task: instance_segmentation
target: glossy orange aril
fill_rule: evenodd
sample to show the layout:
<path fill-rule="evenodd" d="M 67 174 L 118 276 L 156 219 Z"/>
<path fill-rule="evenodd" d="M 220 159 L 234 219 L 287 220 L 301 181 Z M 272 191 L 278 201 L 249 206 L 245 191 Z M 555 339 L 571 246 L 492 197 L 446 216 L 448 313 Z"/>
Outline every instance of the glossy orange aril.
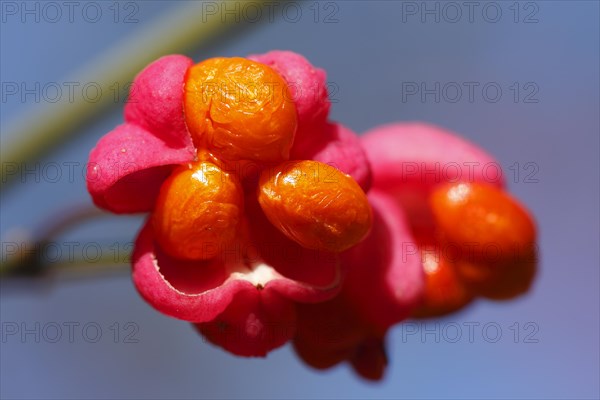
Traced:
<path fill-rule="evenodd" d="M 534 223 L 529 214 L 518 202 L 500 189 L 482 184 L 470 184 L 461 183 L 441 187 L 432 194 L 431 205 L 438 229 L 442 232 L 442 246 L 460 248 L 459 255 L 455 265 L 456 272 L 469 291 L 474 294 L 498 300 L 512 298 L 524 293 L 528 290 L 536 274 L 537 260 L 535 241 L 536 235 Z"/>
<path fill-rule="evenodd" d="M 462 262 L 457 264 L 457 272 L 469 291 L 477 295 L 496 300 L 505 300 L 513 298 L 526 293 L 530 288 L 533 282 L 537 272 L 537 250 L 536 246 L 530 246 L 528 249 L 522 249 L 521 253 L 515 255 L 514 259 L 507 259 L 496 262 L 482 263 Z"/>
<path fill-rule="evenodd" d="M 185 120 L 196 147 L 208 149 L 218 157 L 228 161 L 251 160 L 265 162 L 280 162 L 288 159 L 297 126 L 297 113 L 286 83 L 281 76 L 268 66 L 243 58 L 213 58 L 192 66 L 187 72 L 185 84 L 184 105 Z"/>
<path fill-rule="evenodd" d="M 214 257 L 223 247 L 234 240 L 243 211 L 243 196 L 241 187 L 236 177 L 225 172 L 212 162 L 206 161 L 199 161 L 177 168 L 162 185 L 156 204 L 152 219 L 156 239 L 162 250 L 173 257 L 189 260 L 202 260 Z"/>
<path fill-rule="evenodd" d="M 532 245 L 535 241 L 535 226 L 527 211 L 514 199 L 500 189 L 485 184 L 465 183 L 442 186 L 431 195 L 431 205 L 437 226 L 442 232 L 446 241 L 462 248 L 463 258 L 470 262 L 496 262 L 502 259 L 511 259 L 518 250 Z"/>
<path fill-rule="evenodd" d="M 258 197 L 260 205 L 270 222 L 288 237 L 303 246 L 310 249 L 340 252 L 352 247 L 364 238 L 370 230 L 372 219 L 372 211 L 367 198 L 360 186 L 348 175 L 329 165 L 315 161 L 306 160 L 287 162 L 261 172 Z"/>
<path fill-rule="evenodd" d="M 422 302 L 412 313 L 412 317 L 422 318 L 426 318 L 442 316 L 456 311 L 464 307 L 472 301 L 473 296 L 465 284 L 456 270 L 456 263 L 444 256 L 444 252 L 440 250 L 439 246 L 428 245 L 420 247 L 425 276 L 425 289 Z"/>

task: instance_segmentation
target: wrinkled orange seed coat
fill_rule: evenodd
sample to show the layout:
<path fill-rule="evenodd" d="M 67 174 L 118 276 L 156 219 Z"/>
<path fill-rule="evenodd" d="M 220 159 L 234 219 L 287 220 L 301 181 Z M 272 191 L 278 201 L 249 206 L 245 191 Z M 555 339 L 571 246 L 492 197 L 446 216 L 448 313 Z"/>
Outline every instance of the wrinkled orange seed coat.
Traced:
<path fill-rule="evenodd" d="M 234 239 L 243 211 L 242 190 L 237 178 L 225 172 L 213 163 L 206 161 L 200 161 L 189 165 L 180 167 L 162 185 L 152 218 L 157 241 L 164 251 L 174 257 L 191 260 L 200 260 L 214 257 L 220 250 Z"/>
<path fill-rule="evenodd" d="M 251 160 L 267 162 L 280 162 L 288 159 L 297 126 L 297 116 L 295 107 L 286 83 L 281 76 L 268 66 L 242 58 L 213 58 L 192 66 L 187 72 L 185 84 L 184 105 L 185 121 L 195 143 L 198 148 L 206 148 L 224 160 Z"/>
<path fill-rule="evenodd" d="M 338 252 L 348 249 L 364 238 L 370 229 L 372 218 L 372 212 L 366 196 L 358 184 L 349 176 L 329 165 L 315 161 L 307 160 L 303 161 L 291 161 L 263 171 L 260 178 L 258 200 L 269 221 L 287 236 L 306 248 Z"/>

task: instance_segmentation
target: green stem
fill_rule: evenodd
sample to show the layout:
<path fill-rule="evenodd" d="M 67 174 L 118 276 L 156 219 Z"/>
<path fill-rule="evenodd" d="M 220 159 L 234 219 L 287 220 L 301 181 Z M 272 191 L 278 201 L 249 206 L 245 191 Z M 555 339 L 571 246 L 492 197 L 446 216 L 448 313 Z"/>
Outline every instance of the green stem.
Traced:
<path fill-rule="evenodd" d="M 127 254 L 115 254 L 115 252 L 103 252 L 93 260 L 86 259 L 79 254 L 69 254 L 68 260 L 63 259 L 50 261 L 45 257 L 48 249 L 48 245 L 63 233 L 89 220 L 112 215 L 98 209 L 92 205 L 71 206 L 63 212 L 55 213 L 59 216 L 44 222 L 35 231 L 37 235 L 21 235 L 21 237 L 7 238 L 3 239 L 5 253 L 0 264 L 0 278 L 24 276 L 44 276 L 50 272 L 67 271 L 87 274 L 101 268 L 111 268 L 115 266 L 123 267 L 129 258 Z"/>
<path fill-rule="evenodd" d="M 202 13 L 203 2 L 189 1 L 182 6 L 136 32 L 93 61 L 70 81 L 75 82 L 96 83 L 106 92 L 113 87 L 124 88 L 144 66 L 153 60 L 165 54 L 182 53 L 207 45 L 218 38 L 228 29 L 235 26 L 232 21 L 244 20 L 243 18 L 229 15 L 223 20 L 219 13 Z M 43 155 L 57 145 L 70 137 L 87 122 L 109 108 L 118 104 L 113 95 L 104 93 L 95 103 L 82 98 L 72 99 L 64 99 L 48 106 L 38 112 L 29 110 L 22 118 L 24 123 L 7 128 L 3 135 L 13 140 L 2 146 L 0 157 L 2 165 L 0 190 L 6 190 L 10 183 L 16 182 L 22 168 L 27 164 Z M 233 9 L 240 14 L 243 7 L 228 6 L 228 10 Z M 222 1 L 224 5 L 233 1 Z M 223 5 L 217 9 L 225 9 Z"/>

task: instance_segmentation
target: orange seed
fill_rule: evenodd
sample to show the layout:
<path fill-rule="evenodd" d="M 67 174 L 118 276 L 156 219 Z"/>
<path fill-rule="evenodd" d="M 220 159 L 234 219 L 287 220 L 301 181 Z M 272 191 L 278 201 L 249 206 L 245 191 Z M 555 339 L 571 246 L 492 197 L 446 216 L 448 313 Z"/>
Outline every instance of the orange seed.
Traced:
<path fill-rule="evenodd" d="M 484 184 L 464 183 L 443 186 L 435 191 L 431 197 L 431 206 L 437 225 L 442 232 L 446 241 L 461 247 L 467 262 L 497 262 L 501 260 L 513 259 L 520 249 L 526 248 L 535 242 L 535 226 L 527 211 L 514 199 L 500 189 Z"/>
<path fill-rule="evenodd" d="M 442 316 L 458 310 L 470 303 L 473 297 L 457 272 L 455 263 L 445 257 L 439 247 L 433 246 L 424 246 L 420 248 L 425 275 L 425 288 L 422 304 L 413 311 L 413 317 L 422 318 L 426 318 Z"/>
<path fill-rule="evenodd" d="M 152 218 L 156 239 L 163 251 L 176 258 L 191 260 L 202 260 L 214 257 L 223 246 L 231 242 L 235 237 L 239 221 L 241 220 L 243 208 L 242 191 L 239 183 L 235 177 L 225 172 L 213 163 L 206 161 L 201 161 L 177 168 L 162 185 Z"/>
<path fill-rule="evenodd" d="M 353 246 L 363 239 L 369 231 L 372 221 L 372 212 L 367 197 L 360 187 L 350 176 L 331 166 L 317 161 L 303 160 L 305 161 L 291 161 L 263 171 L 260 178 L 258 200 L 265 214 L 271 223 L 287 236 L 306 248 L 336 252 L 341 252 Z"/>
<path fill-rule="evenodd" d="M 192 66 L 187 72 L 185 84 L 184 105 L 185 121 L 195 143 L 198 148 L 206 148 L 225 160 L 252 160 L 270 162 L 280 162 L 288 159 L 297 126 L 297 117 L 296 110 L 286 83 L 281 76 L 268 66 L 243 58 L 213 58 Z"/>

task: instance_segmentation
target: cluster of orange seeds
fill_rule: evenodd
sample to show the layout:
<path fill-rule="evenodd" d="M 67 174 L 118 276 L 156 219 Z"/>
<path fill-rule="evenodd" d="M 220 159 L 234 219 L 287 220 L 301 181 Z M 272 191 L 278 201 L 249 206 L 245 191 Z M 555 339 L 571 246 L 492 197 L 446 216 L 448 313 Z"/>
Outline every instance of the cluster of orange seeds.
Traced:
<path fill-rule="evenodd" d="M 288 161 L 297 127 L 297 113 L 286 83 L 277 73 L 268 66 L 242 58 L 213 58 L 190 67 L 185 78 L 184 109 L 185 121 L 198 152 L 197 161 L 176 169 L 162 186 L 152 219 L 157 241 L 162 249 L 173 257 L 189 260 L 205 260 L 215 257 L 219 250 L 235 239 L 244 216 L 244 188 L 241 184 L 241 177 L 223 168 L 223 164 L 251 162 L 257 163 L 262 170 L 256 191 L 262 210 L 272 224 L 288 237 L 306 248 L 339 252 L 357 244 L 368 232 L 371 225 L 371 209 L 365 194 L 360 187 L 351 177 L 332 167 L 316 161 Z"/>
<path fill-rule="evenodd" d="M 418 317 L 427 317 L 443 315 L 460 309 L 477 296 L 500 300 L 513 298 L 527 291 L 534 278 L 537 264 L 535 238 L 535 225 L 528 213 L 516 200 L 503 191 L 490 185 L 473 183 L 461 183 L 441 186 L 429 198 L 437 232 L 429 238 L 429 243 L 421 243 L 421 251 L 426 277 L 426 287 L 423 305 L 413 313 Z"/>

